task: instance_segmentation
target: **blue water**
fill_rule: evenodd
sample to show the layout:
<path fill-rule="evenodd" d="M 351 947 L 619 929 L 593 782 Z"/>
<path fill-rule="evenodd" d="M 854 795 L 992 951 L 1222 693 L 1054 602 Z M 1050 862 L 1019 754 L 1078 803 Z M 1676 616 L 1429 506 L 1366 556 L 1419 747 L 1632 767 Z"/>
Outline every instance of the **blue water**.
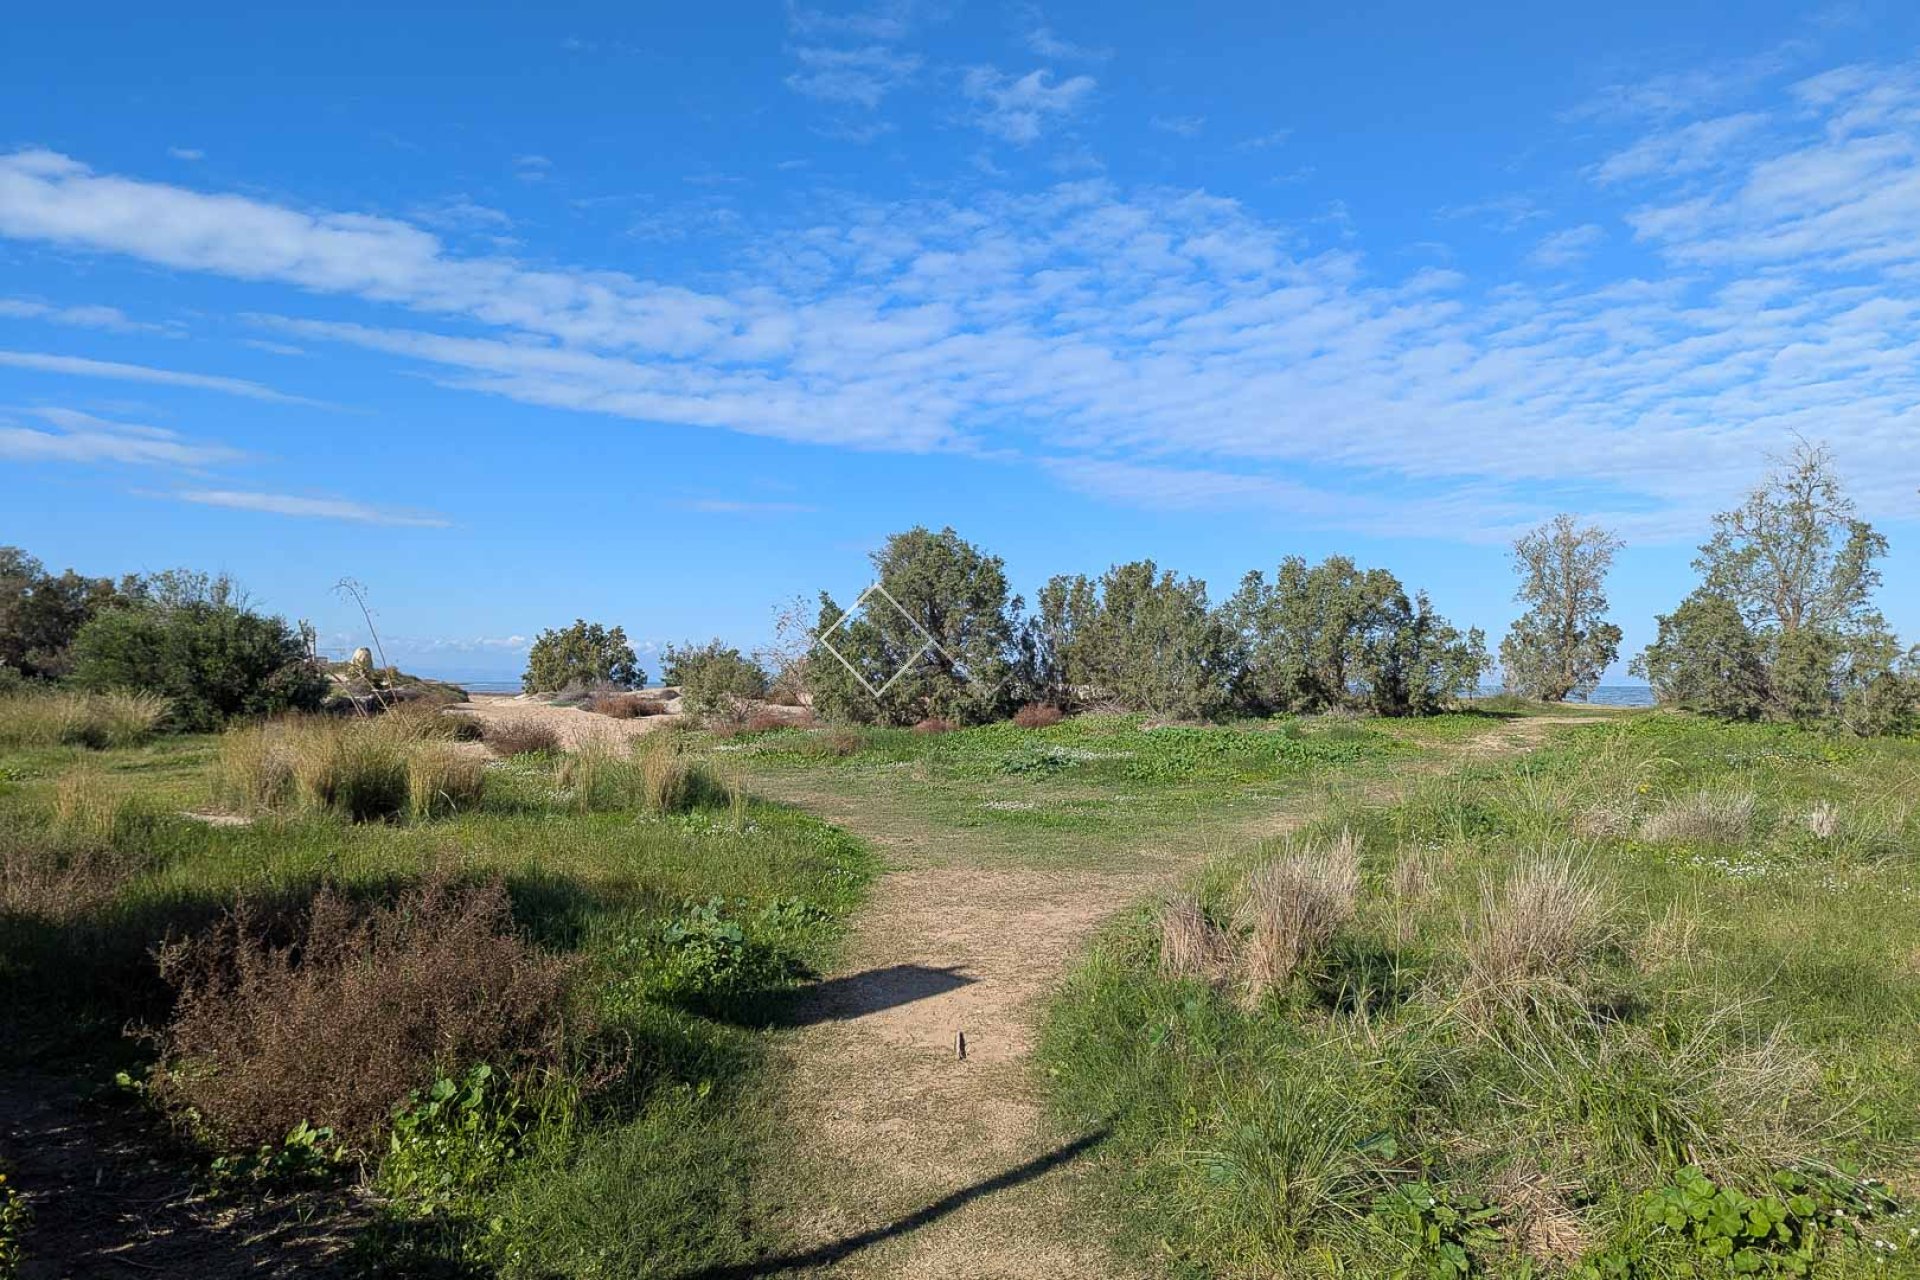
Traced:
<path fill-rule="evenodd" d="M 1589 701 L 1594 705 L 1629 707 L 1651 707 L 1655 704 L 1651 689 L 1646 685 L 1619 684 L 1615 685 L 1599 685 Z M 1498 686 L 1482 688 L 1481 696 L 1490 696 L 1503 692 Z M 1578 705 L 1577 700 L 1570 700 L 1571 705 Z"/>

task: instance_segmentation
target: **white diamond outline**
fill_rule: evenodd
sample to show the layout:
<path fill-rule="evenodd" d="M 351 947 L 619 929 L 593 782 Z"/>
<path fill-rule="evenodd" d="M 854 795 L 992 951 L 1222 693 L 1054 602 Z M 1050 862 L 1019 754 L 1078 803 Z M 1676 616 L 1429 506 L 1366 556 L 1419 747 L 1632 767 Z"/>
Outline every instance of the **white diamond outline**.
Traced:
<path fill-rule="evenodd" d="M 835 657 L 876 701 L 918 662 L 930 649 L 937 652 L 951 664 L 958 667 L 958 663 L 916 619 L 876 580 L 865 589 L 831 626 L 812 635 L 812 642 Z M 858 614 L 867 599 L 876 592 L 885 599 L 925 641 L 886 682 L 876 689 L 858 669 L 828 641 L 828 636 Z"/>

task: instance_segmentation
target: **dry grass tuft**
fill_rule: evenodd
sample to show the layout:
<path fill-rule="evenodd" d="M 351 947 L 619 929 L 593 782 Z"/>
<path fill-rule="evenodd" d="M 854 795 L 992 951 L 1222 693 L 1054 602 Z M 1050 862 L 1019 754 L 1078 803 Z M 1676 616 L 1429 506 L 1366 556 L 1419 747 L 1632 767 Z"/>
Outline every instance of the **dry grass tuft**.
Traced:
<path fill-rule="evenodd" d="M 171 707 L 169 699 L 153 694 L 117 691 L 85 693 L 68 690 L 31 688 L 0 696 L 0 748 L 69 745 L 100 749 L 138 746 L 150 739 L 164 723 Z"/>
<path fill-rule="evenodd" d="M 1565 858 L 1540 858 L 1521 864 L 1497 887 L 1490 878 L 1482 881 L 1480 906 L 1466 938 L 1465 953 L 1469 994 L 1478 997 L 1499 996 L 1537 983 L 1560 984 L 1580 965 L 1619 940 L 1612 905 L 1601 886 Z"/>
<path fill-rule="evenodd" d="M 508 1070 L 559 1066 L 569 1017 L 571 965 L 524 942 L 514 929 L 507 892 L 500 882 L 468 889 L 432 881 L 372 909 L 323 887 L 291 927 L 277 926 L 270 913 L 244 901 L 210 932 L 162 952 L 161 974 L 179 993 L 172 1020 L 156 1037 L 162 1052 L 152 1080 L 157 1099 L 222 1145 L 239 1148 L 277 1142 L 298 1122 L 329 1126 L 356 1150 L 374 1150 L 395 1104 L 440 1072 L 486 1061 Z"/>
<path fill-rule="evenodd" d="M 231 728 L 220 736 L 215 792 L 222 803 L 247 814 L 284 808 L 294 796 L 294 766 L 286 722 L 268 722 Z"/>
<path fill-rule="evenodd" d="M 1386 886 L 1395 944 L 1401 947 L 1409 946 L 1416 934 L 1419 912 L 1432 897 L 1436 887 L 1434 870 L 1429 859 L 1422 851 L 1404 853 L 1389 875 Z"/>
<path fill-rule="evenodd" d="M 1223 983 L 1232 972 L 1234 951 L 1231 939 L 1206 913 L 1196 898 L 1182 894 L 1166 901 L 1159 915 L 1161 941 L 1160 964 L 1162 971 L 1176 978 L 1197 977 L 1213 984 Z"/>
<path fill-rule="evenodd" d="M 692 762 L 680 754 L 672 743 L 664 740 L 650 744 L 640 755 L 643 807 L 655 814 L 666 814 L 683 810 L 696 799 L 696 770 Z"/>
<path fill-rule="evenodd" d="M 558 751 L 561 745 L 559 735 L 552 727 L 531 719 L 513 719 L 485 724 L 481 739 L 499 755 L 506 756 Z"/>
<path fill-rule="evenodd" d="M 1576 1261 L 1586 1252 L 1589 1243 L 1573 1199 L 1582 1191 L 1579 1182 L 1555 1176 L 1533 1164 L 1510 1166 L 1493 1184 L 1490 1197 L 1508 1211 L 1511 1236 L 1522 1252 L 1533 1261 L 1558 1270 Z"/>
<path fill-rule="evenodd" d="M 416 820 L 440 817 L 476 808 L 482 799 L 485 785 L 485 761 L 448 743 L 430 743 L 415 749 L 407 761 L 409 808 Z"/>
<path fill-rule="evenodd" d="M 1059 707 L 1040 703 L 1030 703 L 1021 707 L 1013 716 L 1013 723 L 1019 728 L 1043 728 L 1059 723 L 1064 717 L 1064 713 Z"/>
<path fill-rule="evenodd" d="M 1816 839 L 1825 842 L 1832 842 L 1840 836 L 1845 827 L 1841 812 L 1831 801 L 1823 800 L 1817 803 L 1808 812 L 1805 819 L 1808 830 Z"/>
<path fill-rule="evenodd" d="M 1675 801 L 1643 820 L 1640 830 L 1641 839 L 1654 843 L 1684 843 L 1735 844 L 1751 836 L 1756 798 L 1751 792 L 1729 793 L 1701 792 Z"/>
<path fill-rule="evenodd" d="M 1248 995 L 1256 999 L 1269 990 L 1284 986 L 1296 972 L 1313 964 L 1355 914 L 1359 888 L 1358 841 L 1349 830 L 1327 845 L 1289 853 L 1257 869 L 1248 879 L 1239 922 L 1250 932 L 1243 968 Z"/>
<path fill-rule="evenodd" d="M 589 711 L 617 719 L 630 719 L 655 716 L 666 714 L 668 710 L 665 702 L 632 694 L 603 693 L 595 695 L 587 701 L 586 707 Z"/>
<path fill-rule="evenodd" d="M 403 723 L 387 725 L 378 720 L 331 720 L 315 717 L 285 722 L 284 741 L 290 757 L 297 805 L 309 811 L 335 811 L 359 822 L 395 819 L 409 808 L 407 741 L 413 726 Z"/>

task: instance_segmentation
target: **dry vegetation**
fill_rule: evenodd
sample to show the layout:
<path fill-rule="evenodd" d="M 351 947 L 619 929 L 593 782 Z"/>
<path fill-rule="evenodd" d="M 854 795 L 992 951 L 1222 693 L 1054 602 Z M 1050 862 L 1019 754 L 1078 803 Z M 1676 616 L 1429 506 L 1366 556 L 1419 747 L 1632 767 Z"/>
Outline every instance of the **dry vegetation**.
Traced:
<path fill-rule="evenodd" d="M 28 689 L 0 695 L 0 749 L 70 745 L 101 750 L 137 746 L 149 740 L 164 725 L 171 705 L 165 697 L 139 692 L 87 693 L 55 689 Z"/>

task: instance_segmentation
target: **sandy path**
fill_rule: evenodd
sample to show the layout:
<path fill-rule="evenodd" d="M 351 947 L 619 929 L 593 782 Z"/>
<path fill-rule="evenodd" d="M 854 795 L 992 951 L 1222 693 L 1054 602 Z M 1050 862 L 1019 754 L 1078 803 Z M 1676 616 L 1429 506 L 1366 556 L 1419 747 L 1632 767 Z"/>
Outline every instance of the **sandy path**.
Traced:
<path fill-rule="evenodd" d="M 917 865 L 928 851 L 926 839 L 899 822 L 813 791 L 784 796 L 873 841 L 900 868 L 883 877 L 858 922 L 842 972 L 819 986 L 800 1011 L 801 1028 L 786 1037 L 789 1120 L 818 1202 L 798 1204 L 795 1252 L 738 1274 L 1105 1280 L 1138 1274 L 1106 1250 L 1099 1228 L 1068 1226 L 1080 1150 L 1097 1134 L 1072 1142 L 1048 1126 L 1029 1059 L 1041 1006 L 1105 920 L 1189 873 L 1232 835 L 1241 842 L 1282 834 L 1316 810 L 1325 793 L 1285 801 L 1238 832 L 1199 837 L 1185 848 L 1158 847 L 1123 861 L 1141 870 L 1118 874 Z M 1541 717 L 1507 723 L 1468 742 L 1448 745 L 1388 783 L 1356 783 L 1385 804 L 1412 780 L 1466 760 L 1532 751 L 1557 724 L 1583 722 L 1574 717 Z M 956 1033 L 966 1035 L 966 1058 L 956 1056 Z"/>

